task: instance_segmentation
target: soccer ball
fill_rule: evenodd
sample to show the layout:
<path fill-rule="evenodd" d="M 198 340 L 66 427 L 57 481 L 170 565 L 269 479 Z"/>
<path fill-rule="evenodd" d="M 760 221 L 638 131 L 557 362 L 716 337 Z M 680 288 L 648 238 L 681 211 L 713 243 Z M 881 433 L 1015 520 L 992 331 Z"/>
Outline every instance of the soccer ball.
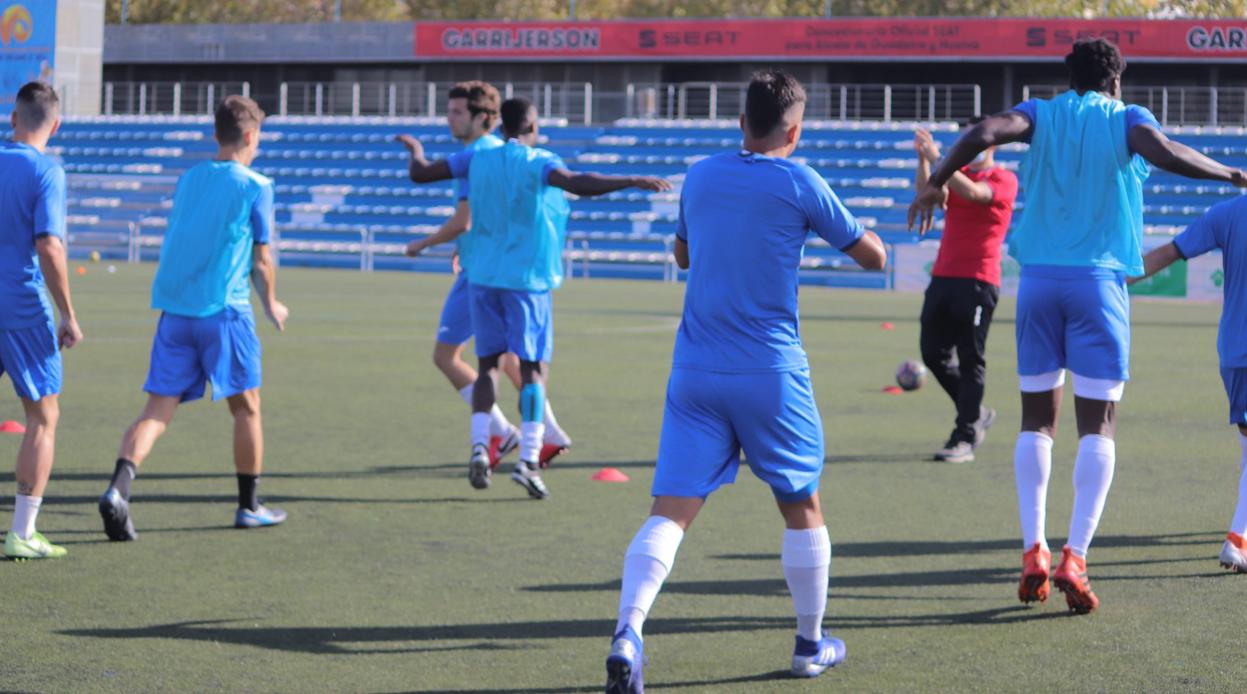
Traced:
<path fill-rule="evenodd" d="M 913 360 L 906 360 L 899 365 L 896 372 L 896 382 L 903 390 L 910 391 L 919 389 L 927 381 L 928 371 L 924 365 L 917 361 Z"/>

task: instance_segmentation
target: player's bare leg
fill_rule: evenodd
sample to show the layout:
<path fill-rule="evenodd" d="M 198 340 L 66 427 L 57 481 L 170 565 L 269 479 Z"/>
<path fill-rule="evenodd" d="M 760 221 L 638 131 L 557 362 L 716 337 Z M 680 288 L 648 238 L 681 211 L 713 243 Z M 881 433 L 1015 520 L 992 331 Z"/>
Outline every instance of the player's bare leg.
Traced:
<path fill-rule="evenodd" d="M 470 436 L 471 451 L 469 465 L 469 481 L 475 489 L 486 489 L 490 486 L 491 470 L 489 447 L 491 427 L 491 412 L 496 406 L 496 393 L 500 354 L 481 356 L 478 361 L 479 366 L 477 378 L 472 391 L 472 413 Z"/>
<path fill-rule="evenodd" d="M 68 554 L 64 548 L 52 544 L 36 531 L 36 521 L 54 461 L 56 431 L 59 419 L 59 404 L 57 395 L 47 395 L 38 400 L 20 397 L 24 409 L 26 430 L 19 448 L 15 469 L 17 491 L 11 528 L 5 539 L 5 554 L 16 559 L 57 558 Z"/>
<path fill-rule="evenodd" d="M 1021 432 L 1016 443 L 1014 460 L 1016 485 L 1024 546 L 1022 575 L 1019 584 L 1018 595 L 1022 602 L 1044 602 L 1050 594 L 1051 556 L 1045 534 L 1046 498 L 1051 469 L 1051 451 L 1059 414 L 1063 388 L 1059 386 L 1049 391 L 1021 393 L 1022 407 Z"/>
<path fill-rule="evenodd" d="M 455 345 L 435 341 L 433 355 L 434 363 L 469 406 L 473 406 L 473 392 L 479 373 L 463 359 L 466 343 Z M 505 455 L 518 447 L 519 441 L 518 429 L 511 424 L 501 410 L 495 405 L 490 411 L 490 434 L 488 444 L 490 467 L 496 467 Z M 518 362 L 511 366 L 515 371 L 514 381 L 518 384 Z M 507 369 L 507 362 L 504 356 L 503 369 Z M 514 355 L 504 355 L 514 361 Z"/>
<path fill-rule="evenodd" d="M 1221 566 L 1237 573 L 1247 573 L 1247 425 L 1239 425 L 1238 429 L 1240 445 L 1243 451 L 1240 464 L 1239 492 L 1234 514 L 1219 559 Z"/>
<path fill-rule="evenodd" d="M 155 442 L 165 433 L 180 404 L 180 397 L 149 394 L 147 402 L 141 414 L 123 434 L 113 475 L 109 486 L 100 498 L 98 506 L 106 534 L 112 541 L 129 541 L 137 538 L 130 509 L 131 485 L 137 474 L 138 468 L 153 449 Z"/>
<path fill-rule="evenodd" d="M 235 528 L 265 527 L 279 524 L 286 520 L 287 515 L 284 511 L 261 504 L 256 493 L 263 465 L 264 443 L 262 423 L 260 390 L 256 388 L 228 397 L 227 402 L 234 421 L 233 445 L 239 498 L 239 507 L 236 513 Z"/>

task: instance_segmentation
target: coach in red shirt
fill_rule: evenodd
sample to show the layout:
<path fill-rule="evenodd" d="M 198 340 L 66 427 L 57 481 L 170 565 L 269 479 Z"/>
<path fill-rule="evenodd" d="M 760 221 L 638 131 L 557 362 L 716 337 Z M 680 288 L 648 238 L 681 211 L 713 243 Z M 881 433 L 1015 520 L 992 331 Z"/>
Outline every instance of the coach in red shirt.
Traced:
<path fill-rule="evenodd" d="M 994 148 L 989 148 L 967 167 L 954 174 L 946 186 L 945 225 L 922 311 L 920 344 L 923 360 L 958 409 L 955 426 L 945 446 L 935 454 L 934 460 L 956 463 L 973 462 L 975 448 L 981 443 L 995 418 L 995 411 L 982 406 L 985 380 L 985 347 L 990 322 L 999 297 L 1002 246 L 1011 218 L 1018 187 L 1017 176 L 994 162 Z M 926 186 L 931 167 L 940 159 L 940 148 L 928 131 L 917 130 L 914 146 L 918 153 L 917 190 Z"/>

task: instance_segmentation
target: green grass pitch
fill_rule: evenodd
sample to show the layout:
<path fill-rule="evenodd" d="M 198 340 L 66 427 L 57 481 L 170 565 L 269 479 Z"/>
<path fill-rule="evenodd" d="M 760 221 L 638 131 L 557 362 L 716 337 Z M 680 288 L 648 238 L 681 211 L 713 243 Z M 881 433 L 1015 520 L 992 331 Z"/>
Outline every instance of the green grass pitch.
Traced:
<path fill-rule="evenodd" d="M 547 475 L 553 498 L 532 502 L 503 475 L 488 492 L 474 492 L 466 480 L 468 410 L 430 362 L 432 336 L 449 277 L 293 269 L 279 273 L 279 293 L 293 311 L 285 335 L 264 326 L 267 459 L 262 494 L 291 513 L 286 527 L 244 532 L 230 529 L 235 498 L 226 407 L 209 401 L 185 407 L 143 468 L 134 488 L 138 543 L 108 544 L 95 509 L 123 430 L 140 409 L 154 315 L 147 308 L 151 266 L 120 266 L 115 275 L 94 264 L 73 285 L 87 341 L 69 353 L 57 461 L 39 526 L 71 551 L 64 561 L 0 563 L 0 689 L 23 691 L 448 691 L 599 692 L 615 611 L 622 553 L 645 514 L 682 285 L 573 280 L 555 296 L 557 346 L 549 397 L 577 445 Z M 917 357 L 919 296 L 807 288 L 802 291 L 803 331 L 828 436 L 822 493 L 834 546 L 828 627 L 848 642 L 848 662 L 816 681 L 787 679 L 793 620 L 778 558 L 783 527 L 766 488 L 747 472 L 714 497 L 686 538 L 673 573 L 647 624 L 648 682 L 655 691 L 1037 691 L 1227 691 L 1242 685 L 1242 600 L 1247 578 L 1223 573 L 1215 561 L 1237 490 L 1239 448 L 1226 417 L 1215 352 L 1216 306 L 1134 302 L 1134 377 L 1121 408 L 1116 480 L 1090 558 L 1090 573 L 1103 607 L 1091 617 L 1069 617 L 1058 593 L 1044 606 L 1023 607 L 1015 598 L 1020 556 L 1011 460 L 1019 409 L 1013 365 L 1013 303 L 1003 302 L 990 338 L 988 400 L 1002 415 L 974 464 L 955 467 L 926 461 L 950 430 L 953 409 L 934 383 L 913 394 L 883 395 L 898 361 Z M 1048 532 L 1058 549 L 1068 521 L 1075 436 L 1069 398 L 1055 446 Z M 3 435 L 1 521 L 9 521 L 17 436 Z M 632 476 L 628 484 L 593 483 L 589 475 L 608 464 Z M 5 382 L 0 419 L 18 418 L 19 409 Z"/>

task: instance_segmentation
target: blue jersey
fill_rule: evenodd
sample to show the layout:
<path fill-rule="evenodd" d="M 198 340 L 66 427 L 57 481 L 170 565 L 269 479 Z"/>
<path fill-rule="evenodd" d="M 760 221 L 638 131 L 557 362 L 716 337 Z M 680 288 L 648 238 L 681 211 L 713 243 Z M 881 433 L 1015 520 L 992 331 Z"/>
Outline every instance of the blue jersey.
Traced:
<path fill-rule="evenodd" d="M 506 143 L 502 139 L 492 134 L 485 134 L 472 143 L 465 146 L 463 151 L 478 151 L 497 148 L 502 146 Z M 456 201 L 469 199 L 470 191 L 470 181 L 467 175 L 454 178 L 454 193 Z"/>
<path fill-rule="evenodd" d="M 30 327 L 48 322 L 52 315 L 36 250 L 36 239 L 45 235 L 53 235 L 65 241 L 66 181 L 64 170 L 51 159 L 28 145 L 5 141 L 0 143 L 0 330 Z"/>
<path fill-rule="evenodd" d="M 557 288 L 563 281 L 562 251 L 565 243 L 569 206 L 563 191 L 548 184 L 549 172 L 566 167 L 555 153 L 511 141 L 500 147 L 482 150 L 466 150 L 451 156 L 448 161 L 453 177 L 467 176 L 470 183 L 469 201 L 472 218 L 471 228 L 460 237 L 460 262 L 471 284 L 515 291 L 542 292 Z"/>
<path fill-rule="evenodd" d="M 819 174 L 806 165 L 743 151 L 712 156 L 693 165 L 685 176 L 676 235 L 688 244 L 690 264 L 682 321 L 675 340 L 674 367 L 733 373 L 785 371 L 807 368 L 808 362 L 799 335 L 798 300 L 798 269 L 808 234 L 812 231 L 838 249 L 846 250 L 859 241 L 864 230 Z"/>
<path fill-rule="evenodd" d="M 1247 197 L 1241 196 L 1216 205 L 1182 232 L 1173 242 L 1179 253 L 1185 258 L 1193 258 L 1215 249 L 1222 250 L 1224 300 L 1218 338 L 1218 350 L 1222 369 L 1247 368 Z"/>
<path fill-rule="evenodd" d="M 194 166 L 179 179 L 152 291 L 152 307 L 172 314 L 189 317 L 203 317 L 215 314 L 230 306 L 250 310 L 250 280 L 253 244 L 268 244 L 273 224 L 273 185 L 271 180 L 235 162 L 209 161 Z"/>
<path fill-rule="evenodd" d="M 1142 274 L 1142 186 L 1151 169 L 1145 160 L 1131 151 L 1126 140 L 1129 130 L 1139 124 L 1159 126 L 1152 114 L 1142 107 L 1126 105 L 1095 91 L 1079 95 L 1072 89 L 1052 99 L 1027 101 L 1014 108 L 1028 117 L 1032 123 L 1031 146 L 1019 169 L 1027 200 L 1020 220 L 1009 240 L 1010 252 L 1022 265 L 1052 265 L 1110 269 L 1134 275 Z"/>

